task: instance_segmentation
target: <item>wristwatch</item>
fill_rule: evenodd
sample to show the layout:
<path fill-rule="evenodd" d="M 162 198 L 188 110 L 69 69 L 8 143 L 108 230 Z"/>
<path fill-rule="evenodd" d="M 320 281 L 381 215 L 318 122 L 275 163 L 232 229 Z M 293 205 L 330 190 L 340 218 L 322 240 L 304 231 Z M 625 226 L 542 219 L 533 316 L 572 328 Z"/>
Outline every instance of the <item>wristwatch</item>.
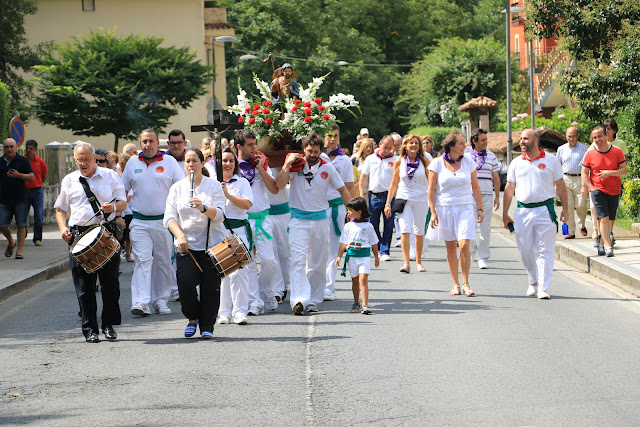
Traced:
<path fill-rule="evenodd" d="M 202 207 L 203 205 L 203 211 L 202 209 L 201 213 L 205 213 L 206 212 L 208 208 L 207 206 L 203 204 Z"/>

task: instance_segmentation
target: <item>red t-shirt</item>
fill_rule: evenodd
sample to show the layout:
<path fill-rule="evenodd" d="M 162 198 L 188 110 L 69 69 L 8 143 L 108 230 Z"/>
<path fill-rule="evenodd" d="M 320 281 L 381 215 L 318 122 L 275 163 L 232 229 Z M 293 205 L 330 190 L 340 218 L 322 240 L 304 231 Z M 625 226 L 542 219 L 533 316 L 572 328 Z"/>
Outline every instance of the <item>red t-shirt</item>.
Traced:
<path fill-rule="evenodd" d="M 590 181 L 594 188 L 610 195 L 619 195 L 621 192 L 621 178 L 617 176 L 611 176 L 602 181 L 598 177 L 601 170 L 618 170 L 620 165 L 625 161 L 625 157 L 621 149 L 615 146 L 611 145 L 610 149 L 605 152 L 601 152 L 596 149 L 588 150 L 583 160 L 583 166 L 590 169 Z"/>
<path fill-rule="evenodd" d="M 25 185 L 27 189 L 31 189 L 41 187 L 43 186 L 43 177 L 48 174 L 48 169 L 46 164 L 44 160 L 40 158 L 36 155 L 34 159 L 30 162 L 33 172 L 35 178 L 34 181 L 26 181 Z"/>

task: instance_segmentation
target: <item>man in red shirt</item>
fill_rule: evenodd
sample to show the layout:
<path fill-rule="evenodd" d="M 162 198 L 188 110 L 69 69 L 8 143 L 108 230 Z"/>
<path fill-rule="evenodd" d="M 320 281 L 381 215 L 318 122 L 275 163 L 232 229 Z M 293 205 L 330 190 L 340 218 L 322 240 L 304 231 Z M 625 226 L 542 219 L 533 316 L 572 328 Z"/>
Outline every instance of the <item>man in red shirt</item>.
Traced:
<path fill-rule="evenodd" d="M 42 246 L 42 236 L 44 212 L 43 197 L 43 183 L 47 180 L 48 169 L 44 160 L 37 156 L 37 142 L 31 139 L 25 142 L 25 156 L 30 162 L 35 179 L 29 182 L 25 182 L 27 193 L 28 210 L 33 205 L 34 217 L 34 224 L 33 241 L 36 246 Z"/>
<path fill-rule="evenodd" d="M 606 137 L 606 132 L 603 126 L 597 126 L 592 130 L 591 138 L 595 145 L 594 149 L 588 150 L 583 160 L 581 176 L 582 184 L 582 193 L 585 197 L 590 191 L 593 207 L 596 212 L 596 218 L 599 222 L 600 228 L 600 234 L 596 240 L 599 255 L 614 256 L 610 235 L 616 216 L 621 190 L 621 177 L 627 174 L 627 169 L 625 157 L 621 149 L 608 143 Z"/>

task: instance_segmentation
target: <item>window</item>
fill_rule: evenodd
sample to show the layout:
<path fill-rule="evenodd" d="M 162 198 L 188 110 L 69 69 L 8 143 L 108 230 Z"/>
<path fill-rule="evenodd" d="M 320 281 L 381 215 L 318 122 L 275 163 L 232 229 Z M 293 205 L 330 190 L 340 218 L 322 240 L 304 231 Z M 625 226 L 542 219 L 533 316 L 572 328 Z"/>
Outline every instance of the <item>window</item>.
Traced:
<path fill-rule="evenodd" d="M 520 42 L 519 35 L 516 34 L 514 38 L 514 49 L 517 54 L 519 63 L 521 61 L 520 44 Z"/>
<path fill-rule="evenodd" d="M 83 12 L 95 12 L 95 0 L 82 0 L 82 8 Z"/>

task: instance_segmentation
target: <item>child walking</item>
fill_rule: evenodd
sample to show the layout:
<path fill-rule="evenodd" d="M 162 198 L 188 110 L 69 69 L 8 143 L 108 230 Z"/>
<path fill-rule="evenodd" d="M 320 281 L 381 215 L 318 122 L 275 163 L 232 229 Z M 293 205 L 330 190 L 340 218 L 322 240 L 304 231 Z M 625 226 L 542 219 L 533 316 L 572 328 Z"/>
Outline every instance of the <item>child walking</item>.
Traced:
<path fill-rule="evenodd" d="M 370 216 L 365 199 L 361 197 L 354 197 L 347 205 L 347 215 L 350 220 L 345 226 L 341 235 L 338 255 L 335 262 L 336 266 L 340 266 L 342 256 L 346 249 L 345 263 L 341 275 L 346 276 L 347 265 L 352 279 L 352 290 L 354 298 L 354 303 L 351 311 L 355 313 L 360 311 L 364 314 L 370 314 L 371 310 L 368 304 L 369 291 L 368 286 L 368 278 L 370 270 L 370 255 L 372 249 L 375 257 L 375 267 L 379 267 L 378 239 L 372 224 L 367 220 Z M 362 299 L 362 306 L 360 306 L 360 295 Z"/>

